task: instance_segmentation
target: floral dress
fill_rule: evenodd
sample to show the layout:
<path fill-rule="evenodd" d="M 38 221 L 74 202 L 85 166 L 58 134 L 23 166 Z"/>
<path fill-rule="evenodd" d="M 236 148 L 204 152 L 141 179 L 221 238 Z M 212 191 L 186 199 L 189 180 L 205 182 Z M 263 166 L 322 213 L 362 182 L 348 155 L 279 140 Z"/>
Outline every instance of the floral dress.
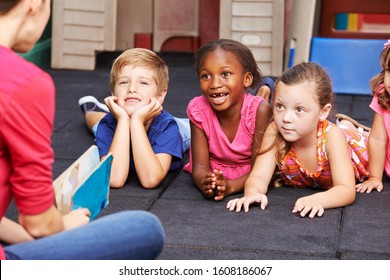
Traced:
<path fill-rule="evenodd" d="M 329 162 L 327 156 L 326 146 L 327 134 L 330 128 L 336 125 L 326 120 L 319 123 L 317 131 L 317 154 L 316 154 L 318 165 L 317 172 L 312 173 L 305 169 L 301 164 L 293 148 L 292 147 L 283 159 L 280 171 L 285 184 L 290 186 L 299 187 L 316 187 L 326 189 L 332 188 L 333 184 Z M 368 178 L 368 160 L 367 139 L 359 132 L 352 130 L 342 129 L 349 147 L 351 159 L 356 179 L 359 183 Z"/>

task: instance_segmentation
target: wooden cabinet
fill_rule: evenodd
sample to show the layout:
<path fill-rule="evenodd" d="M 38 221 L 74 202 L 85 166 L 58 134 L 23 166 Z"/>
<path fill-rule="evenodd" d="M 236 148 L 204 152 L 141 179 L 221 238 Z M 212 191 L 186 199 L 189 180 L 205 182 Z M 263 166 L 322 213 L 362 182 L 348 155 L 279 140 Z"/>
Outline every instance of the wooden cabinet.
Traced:
<path fill-rule="evenodd" d="M 198 36 L 199 14 L 199 0 L 82 0 L 54 0 L 53 4 L 52 19 L 52 48 L 51 67 L 59 68 L 93 70 L 95 67 L 96 53 L 103 51 L 119 51 L 134 47 L 134 39 L 136 34 L 145 34 L 151 37 L 151 48 L 155 51 L 160 51 L 163 43 L 169 38 L 177 36 Z"/>
<path fill-rule="evenodd" d="M 54 68 L 59 68 L 82 69 L 91 70 L 95 68 L 95 55 L 96 51 L 104 51 L 102 50 L 112 51 L 116 49 L 116 22 L 117 0 L 55 0 L 53 4 L 52 29 L 52 45 L 51 66 Z"/>
<path fill-rule="evenodd" d="M 263 74 L 269 76 L 279 76 L 283 70 L 284 23 L 285 12 L 284 7 L 285 0 L 220 0 L 220 25 L 219 32 L 220 38 L 228 38 L 236 40 L 242 43 L 250 48 Z"/>

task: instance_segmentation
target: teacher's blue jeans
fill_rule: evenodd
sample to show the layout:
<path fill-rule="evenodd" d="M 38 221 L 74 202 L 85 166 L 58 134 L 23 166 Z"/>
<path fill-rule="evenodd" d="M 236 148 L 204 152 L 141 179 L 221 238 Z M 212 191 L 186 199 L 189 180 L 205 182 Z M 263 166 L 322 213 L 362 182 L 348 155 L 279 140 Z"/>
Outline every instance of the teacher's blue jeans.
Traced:
<path fill-rule="evenodd" d="M 23 243 L 13 245 L 5 246 L 6 259 L 43 260 L 55 259 L 72 260 L 85 260 L 89 259 L 112 260 L 123 260 L 134 259 L 138 260 L 151 259 L 155 259 L 160 253 L 163 247 L 165 240 L 165 234 L 161 224 L 156 216 L 146 211 L 126 211 L 104 216 L 93 221 L 86 225 L 50 236 Z"/>

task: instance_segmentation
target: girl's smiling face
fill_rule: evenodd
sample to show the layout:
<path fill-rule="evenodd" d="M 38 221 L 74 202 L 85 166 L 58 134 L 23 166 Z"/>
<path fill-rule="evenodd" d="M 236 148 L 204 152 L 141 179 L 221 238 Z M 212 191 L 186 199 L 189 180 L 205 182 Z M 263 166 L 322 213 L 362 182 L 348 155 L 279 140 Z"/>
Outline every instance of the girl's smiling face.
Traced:
<path fill-rule="evenodd" d="M 320 108 L 315 91 L 315 84 L 307 82 L 295 85 L 286 85 L 282 82 L 279 82 L 275 91 L 274 110 L 274 120 L 278 130 L 286 141 L 291 142 L 310 140 L 316 137 L 318 123 L 326 119 L 332 106 L 328 103 L 324 108 Z"/>
<path fill-rule="evenodd" d="M 251 72 L 244 73 L 243 67 L 237 57 L 232 52 L 226 51 L 220 48 L 218 48 L 205 55 L 203 62 L 199 70 L 200 87 L 204 95 L 210 103 L 213 108 L 218 111 L 221 111 L 225 110 L 233 105 L 241 104 L 244 98 L 245 88 L 251 85 L 253 78 Z"/>

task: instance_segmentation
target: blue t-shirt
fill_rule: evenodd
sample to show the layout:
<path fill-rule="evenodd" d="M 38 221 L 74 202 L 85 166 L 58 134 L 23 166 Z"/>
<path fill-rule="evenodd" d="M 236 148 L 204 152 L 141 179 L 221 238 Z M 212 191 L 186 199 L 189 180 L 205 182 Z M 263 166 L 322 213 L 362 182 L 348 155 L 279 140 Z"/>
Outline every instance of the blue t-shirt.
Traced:
<path fill-rule="evenodd" d="M 167 111 L 162 111 L 161 114 L 154 118 L 147 132 L 148 139 L 155 154 L 162 153 L 170 154 L 173 157 L 169 171 L 175 170 L 180 167 L 183 156 L 183 141 L 177 124 L 173 117 Z M 96 133 L 96 144 L 99 149 L 99 153 L 100 157 L 107 155 L 111 145 L 117 124 L 117 121 L 111 113 L 107 113 L 105 117 L 99 123 Z M 132 154 L 131 152 L 130 163 L 130 172 L 136 173 Z"/>

